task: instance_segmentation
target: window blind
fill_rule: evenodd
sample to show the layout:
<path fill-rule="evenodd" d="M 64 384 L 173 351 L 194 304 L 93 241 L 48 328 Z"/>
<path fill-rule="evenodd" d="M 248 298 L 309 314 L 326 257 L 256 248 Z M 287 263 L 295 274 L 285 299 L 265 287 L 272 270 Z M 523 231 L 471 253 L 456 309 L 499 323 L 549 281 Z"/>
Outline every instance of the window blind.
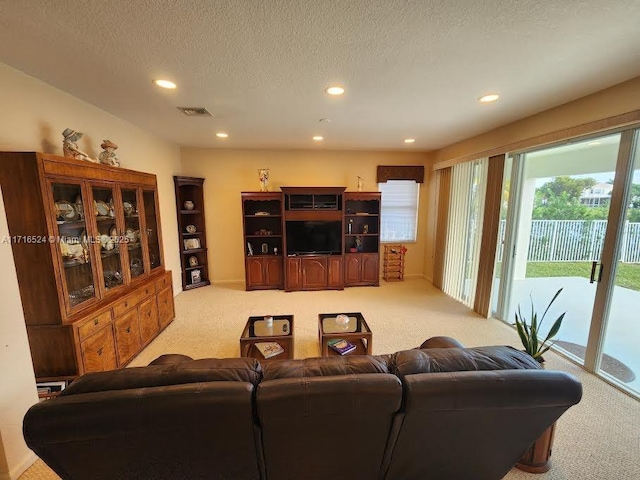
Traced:
<path fill-rule="evenodd" d="M 390 180 L 384 183 L 379 183 L 379 190 L 382 194 L 381 199 L 381 242 L 409 242 L 416 241 L 419 188 L 419 184 L 412 180 Z"/>
<path fill-rule="evenodd" d="M 488 167 L 488 158 L 456 165 L 452 169 L 449 210 L 443 281 L 443 291 L 468 306 L 473 307 L 476 290 L 485 196 Z"/>

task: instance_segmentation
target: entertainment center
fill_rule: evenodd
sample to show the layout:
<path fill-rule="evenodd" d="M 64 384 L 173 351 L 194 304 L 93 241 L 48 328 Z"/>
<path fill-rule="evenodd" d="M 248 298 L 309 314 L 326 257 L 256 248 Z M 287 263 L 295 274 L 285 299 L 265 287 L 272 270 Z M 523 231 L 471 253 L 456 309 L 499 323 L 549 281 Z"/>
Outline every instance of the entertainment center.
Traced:
<path fill-rule="evenodd" d="M 246 289 L 284 289 L 288 291 L 334 289 L 342 289 L 347 286 L 379 286 L 379 256 L 380 206 L 381 194 L 377 192 L 345 192 L 346 187 L 281 187 L 282 192 L 242 192 Z"/>

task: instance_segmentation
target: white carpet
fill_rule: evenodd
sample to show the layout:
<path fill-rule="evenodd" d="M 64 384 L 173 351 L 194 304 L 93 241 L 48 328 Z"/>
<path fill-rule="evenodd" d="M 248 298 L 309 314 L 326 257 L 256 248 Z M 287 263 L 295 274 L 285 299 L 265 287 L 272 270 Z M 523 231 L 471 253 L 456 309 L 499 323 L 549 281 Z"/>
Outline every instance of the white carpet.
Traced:
<path fill-rule="evenodd" d="M 234 357 L 239 355 L 239 338 L 248 316 L 294 314 L 295 358 L 319 356 L 317 324 L 319 313 L 362 312 L 373 332 L 373 354 L 389 353 L 418 346 L 424 339 L 438 335 L 452 336 L 468 346 L 507 344 L 520 348 L 516 332 L 502 322 L 482 318 L 422 280 L 408 280 L 404 282 L 383 283 L 380 287 L 363 287 L 334 291 L 303 292 L 263 291 L 245 292 L 243 284 L 210 286 L 182 293 L 176 297 L 176 320 L 132 362 L 131 366 L 145 365 L 162 353 L 182 353 L 196 358 L 213 357 Z M 583 384 L 584 394 L 582 402 L 568 411 L 558 422 L 552 457 L 553 467 L 547 474 L 528 474 L 514 469 L 504 478 L 508 480 L 637 480 L 640 476 L 636 460 L 640 452 L 640 402 L 622 393 L 558 355 L 548 352 L 546 368 L 566 371 L 579 377 Z M 39 460 L 21 476 L 19 480 L 54 480 L 58 478 Z"/>

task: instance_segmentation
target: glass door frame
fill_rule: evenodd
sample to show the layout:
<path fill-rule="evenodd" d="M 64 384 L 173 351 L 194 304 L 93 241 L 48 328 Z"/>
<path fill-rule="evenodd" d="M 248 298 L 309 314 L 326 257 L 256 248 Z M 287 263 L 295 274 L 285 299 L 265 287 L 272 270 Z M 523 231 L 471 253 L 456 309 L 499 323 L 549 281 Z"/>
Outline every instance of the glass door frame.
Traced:
<path fill-rule="evenodd" d="M 587 370 L 599 374 L 609 314 L 615 286 L 615 276 L 622 243 L 623 232 L 625 223 L 627 201 L 634 171 L 634 153 L 638 145 L 638 137 L 640 130 L 635 128 L 630 128 L 621 133 L 616 169 L 608 219 L 600 265 L 600 273 L 597 286 L 585 355 L 584 365 Z"/>
<path fill-rule="evenodd" d="M 614 292 L 617 265 L 622 245 L 627 203 L 634 173 L 634 155 L 640 147 L 640 125 L 632 125 L 570 140 L 583 141 L 619 133 L 621 136 L 618 148 L 615 175 L 602 253 L 600 260 L 601 275 L 597 283 L 585 354 L 584 362 L 580 363 L 578 358 L 552 348 L 557 352 L 577 363 L 583 365 L 585 369 L 623 391 L 637 397 L 638 393 L 634 392 L 600 370 L 609 315 Z M 505 234 L 497 307 L 493 315 L 511 325 L 508 315 L 513 279 L 516 250 L 515 246 L 520 222 L 520 204 L 522 197 L 522 182 L 526 168 L 524 155 L 536 151 L 560 145 L 567 141 L 556 144 L 551 144 L 509 154 L 513 159 L 507 215 L 507 228 Z"/>

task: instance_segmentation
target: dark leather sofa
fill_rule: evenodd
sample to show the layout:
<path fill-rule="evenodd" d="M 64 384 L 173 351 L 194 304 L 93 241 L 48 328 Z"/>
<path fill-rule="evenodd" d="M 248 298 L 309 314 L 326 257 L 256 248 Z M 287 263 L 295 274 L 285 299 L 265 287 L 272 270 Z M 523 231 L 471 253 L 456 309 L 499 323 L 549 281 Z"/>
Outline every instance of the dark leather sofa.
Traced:
<path fill-rule="evenodd" d="M 149 366 L 84 375 L 68 387 L 60 397 L 33 405 L 24 418 L 24 434 L 27 444 L 64 480 L 146 480 L 259 480 L 322 480 L 501 479 L 545 429 L 582 398 L 580 381 L 566 373 L 542 370 L 530 356 L 509 347 L 433 348 L 424 347 L 460 347 L 453 341 L 436 337 L 419 348 L 382 356 L 353 356 L 274 361 L 262 367 L 255 358 L 191 360 L 182 356 L 162 356 Z"/>

